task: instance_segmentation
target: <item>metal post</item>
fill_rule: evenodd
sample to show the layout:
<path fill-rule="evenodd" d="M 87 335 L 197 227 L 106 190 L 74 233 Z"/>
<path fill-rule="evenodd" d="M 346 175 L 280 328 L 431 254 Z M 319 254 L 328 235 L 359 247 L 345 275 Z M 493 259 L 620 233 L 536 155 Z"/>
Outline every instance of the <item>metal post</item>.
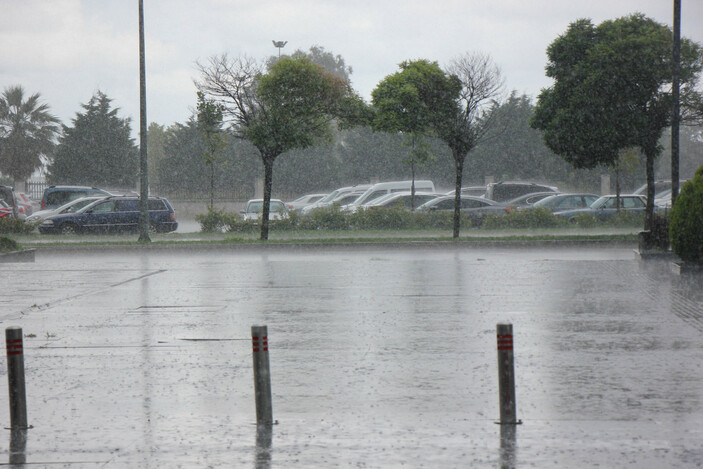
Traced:
<path fill-rule="evenodd" d="M 24 370 L 23 347 L 23 336 L 21 327 L 8 327 L 6 330 L 6 341 L 8 372 L 11 429 L 24 429 L 28 428 L 27 422 L 26 399 L 26 394 Z"/>
<path fill-rule="evenodd" d="M 252 326 L 251 330 L 253 351 L 253 361 L 255 392 L 256 405 L 257 425 L 273 425 L 269 357 L 267 326 Z"/>
<path fill-rule="evenodd" d="M 500 424 L 518 424 L 522 422 L 517 420 L 516 413 L 515 384 L 513 342 L 513 333 L 512 324 L 497 324 L 497 333 L 498 364 L 499 380 L 500 414 Z"/>

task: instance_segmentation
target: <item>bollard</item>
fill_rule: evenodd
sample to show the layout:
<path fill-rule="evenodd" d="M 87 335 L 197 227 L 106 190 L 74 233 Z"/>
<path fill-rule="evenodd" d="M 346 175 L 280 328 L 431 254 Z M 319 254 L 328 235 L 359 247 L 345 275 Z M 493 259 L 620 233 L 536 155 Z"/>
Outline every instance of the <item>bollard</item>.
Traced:
<path fill-rule="evenodd" d="M 8 327 L 6 330 L 6 340 L 10 410 L 11 429 L 24 429 L 28 428 L 27 422 L 26 399 L 26 394 L 24 370 L 23 345 L 23 338 L 22 329 L 18 327 Z"/>
<path fill-rule="evenodd" d="M 520 424 L 521 422 L 517 420 L 516 413 L 515 384 L 512 324 L 497 324 L 497 331 L 498 368 L 499 378 L 500 418 L 500 424 Z"/>
<path fill-rule="evenodd" d="M 254 378 L 256 406 L 257 425 L 273 425 L 272 410 L 272 404 L 269 361 L 268 342 L 267 326 L 252 326 L 251 330 L 252 336 Z"/>

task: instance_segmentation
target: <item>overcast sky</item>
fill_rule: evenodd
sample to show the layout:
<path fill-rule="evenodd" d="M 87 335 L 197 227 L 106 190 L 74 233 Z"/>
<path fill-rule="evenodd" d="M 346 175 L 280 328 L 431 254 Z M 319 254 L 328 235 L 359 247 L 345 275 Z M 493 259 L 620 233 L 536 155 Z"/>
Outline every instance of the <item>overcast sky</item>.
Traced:
<path fill-rule="evenodd" d="M 145 10 L 148 121 L 166 125 L 188 120 L 195 106 L 195 61 L 226 52 L 233 57 L 242 54 L 261 59 L 278 53 L 271 40 L 287 40 L 283 54 L 317 45 L 342 56 L 353 69 L 352 85 L 367 102 L 376 83 L 397 70 L 398 63 L 410 59 L 426 58 L 444 65 L 462 53 L 476 51 L 490 54 L 505 76 L 506 88 L 535 97 L 541 88 L 551 86 L 544 74 L 546 47 L 576 19 L 589 17 L 595 23 L 639 12 L 671 26 L 673 22 L 673 0 L 339 0 L 144 0 Z M 120 109 L 120 117 L 132 117 L 134 131 L 139 123 L 138 47 L 138 0 L 0 0 L 0 88 L 21 84 L 28 95 L 39 92 L 54 114 L 67 124 L 98 89 L 107 94 Z M 703 44 L 703 0 L 682 0 L 682 35 Z"/>

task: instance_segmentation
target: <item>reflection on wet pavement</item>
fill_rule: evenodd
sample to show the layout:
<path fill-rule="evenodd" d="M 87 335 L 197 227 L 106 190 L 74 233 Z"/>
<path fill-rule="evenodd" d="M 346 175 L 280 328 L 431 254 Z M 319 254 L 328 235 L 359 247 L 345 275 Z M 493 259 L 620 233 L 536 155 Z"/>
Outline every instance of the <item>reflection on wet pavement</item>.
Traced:
<path fill-rule="evenodd" d="M 381 247 L 269 249 L 255 246 L 247 249 L 194 249 L 38 252 L 35 264 L 7 264 L 3 274 L 7 293 L 0 318 L 5 326 L 21 326 L 24 332 L 29 430 L 24 439 L 11 437 L 7 460 L 75 468 L 104 467 L 281 467 L 697 467 L 703 463 L 703 387 L 702 362 L 703 287 L 700 277 L 674 276 L 666 261 L 639 261 L 629 248 L 495 248 L 445 247 L 427 250 Z M 495 424 L 499 414 L 495 324 L 502 322 L 514 324 L 518 428 Z M 250 327 L 268 324 L 274 419 L 280 423 L 265 432 L 256 427 Z M 8 405 L 0 406 L 0 419 L 9 423 Z"/>

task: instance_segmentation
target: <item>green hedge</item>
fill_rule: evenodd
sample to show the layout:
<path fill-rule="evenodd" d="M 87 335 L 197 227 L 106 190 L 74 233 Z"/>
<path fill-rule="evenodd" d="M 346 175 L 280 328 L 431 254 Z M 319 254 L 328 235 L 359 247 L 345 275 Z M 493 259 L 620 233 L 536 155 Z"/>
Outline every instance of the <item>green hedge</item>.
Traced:
<path fill-rule="evenodd" d="M 334 231 L 388 230 L 426 230 L 430 229 L 451 231 L 453 227 L 453 215 L 452 211 L 430 212 L 414 212 L 401 208 L 382 208 L 363 210 L 352 213 L 343 211 L 337 206 L 314 210 L 305 217 L 294 211 L 289 213 L 289 218 L 281 220 L 271 220 L 270 225 L 271 230 L 285 231 L 296 230 L 313 231 L 317 230 Z M 486 229 L 530 229 L 564 227 L 573 226 L 568 221 L 555 217 L 548 209 L 541 208 L 526 210 L 515 210 L 504 215 L 490 215 L 485 218 L 479 228 Z M 258 221 L 244 221 L 237 213 L 228 213 L 221 210 L 210 210 L 206 214 L 196 215 L 196 221 L 200 222 L 202 232 L 224 232 L 253 233 L 259 230 Z M 579 215 L 576 219 L 576 225 L 585 228 L 600 226 L 640 226 L 644 223 L 642 214 L 623 213 L 606 222 L 601 222 L 591 215 Z M 478 228 L 466 215 L 462 214 L 461 229 Z"/>
<path fill-rule="evenodd" d="M 669 233 L 672 250 L 684 261 L 698 263 L 703 262 L 703 165 L 696 172 L 694 178 L 684 184 L 671 211 Z"/>
<path fill-rule="evenodd" d="M 23 219 L 15 218 L 0 218 L 0 234 L 27 234 L 33 232 L 38 225 L 35 223 L 26 223 Z"/>

